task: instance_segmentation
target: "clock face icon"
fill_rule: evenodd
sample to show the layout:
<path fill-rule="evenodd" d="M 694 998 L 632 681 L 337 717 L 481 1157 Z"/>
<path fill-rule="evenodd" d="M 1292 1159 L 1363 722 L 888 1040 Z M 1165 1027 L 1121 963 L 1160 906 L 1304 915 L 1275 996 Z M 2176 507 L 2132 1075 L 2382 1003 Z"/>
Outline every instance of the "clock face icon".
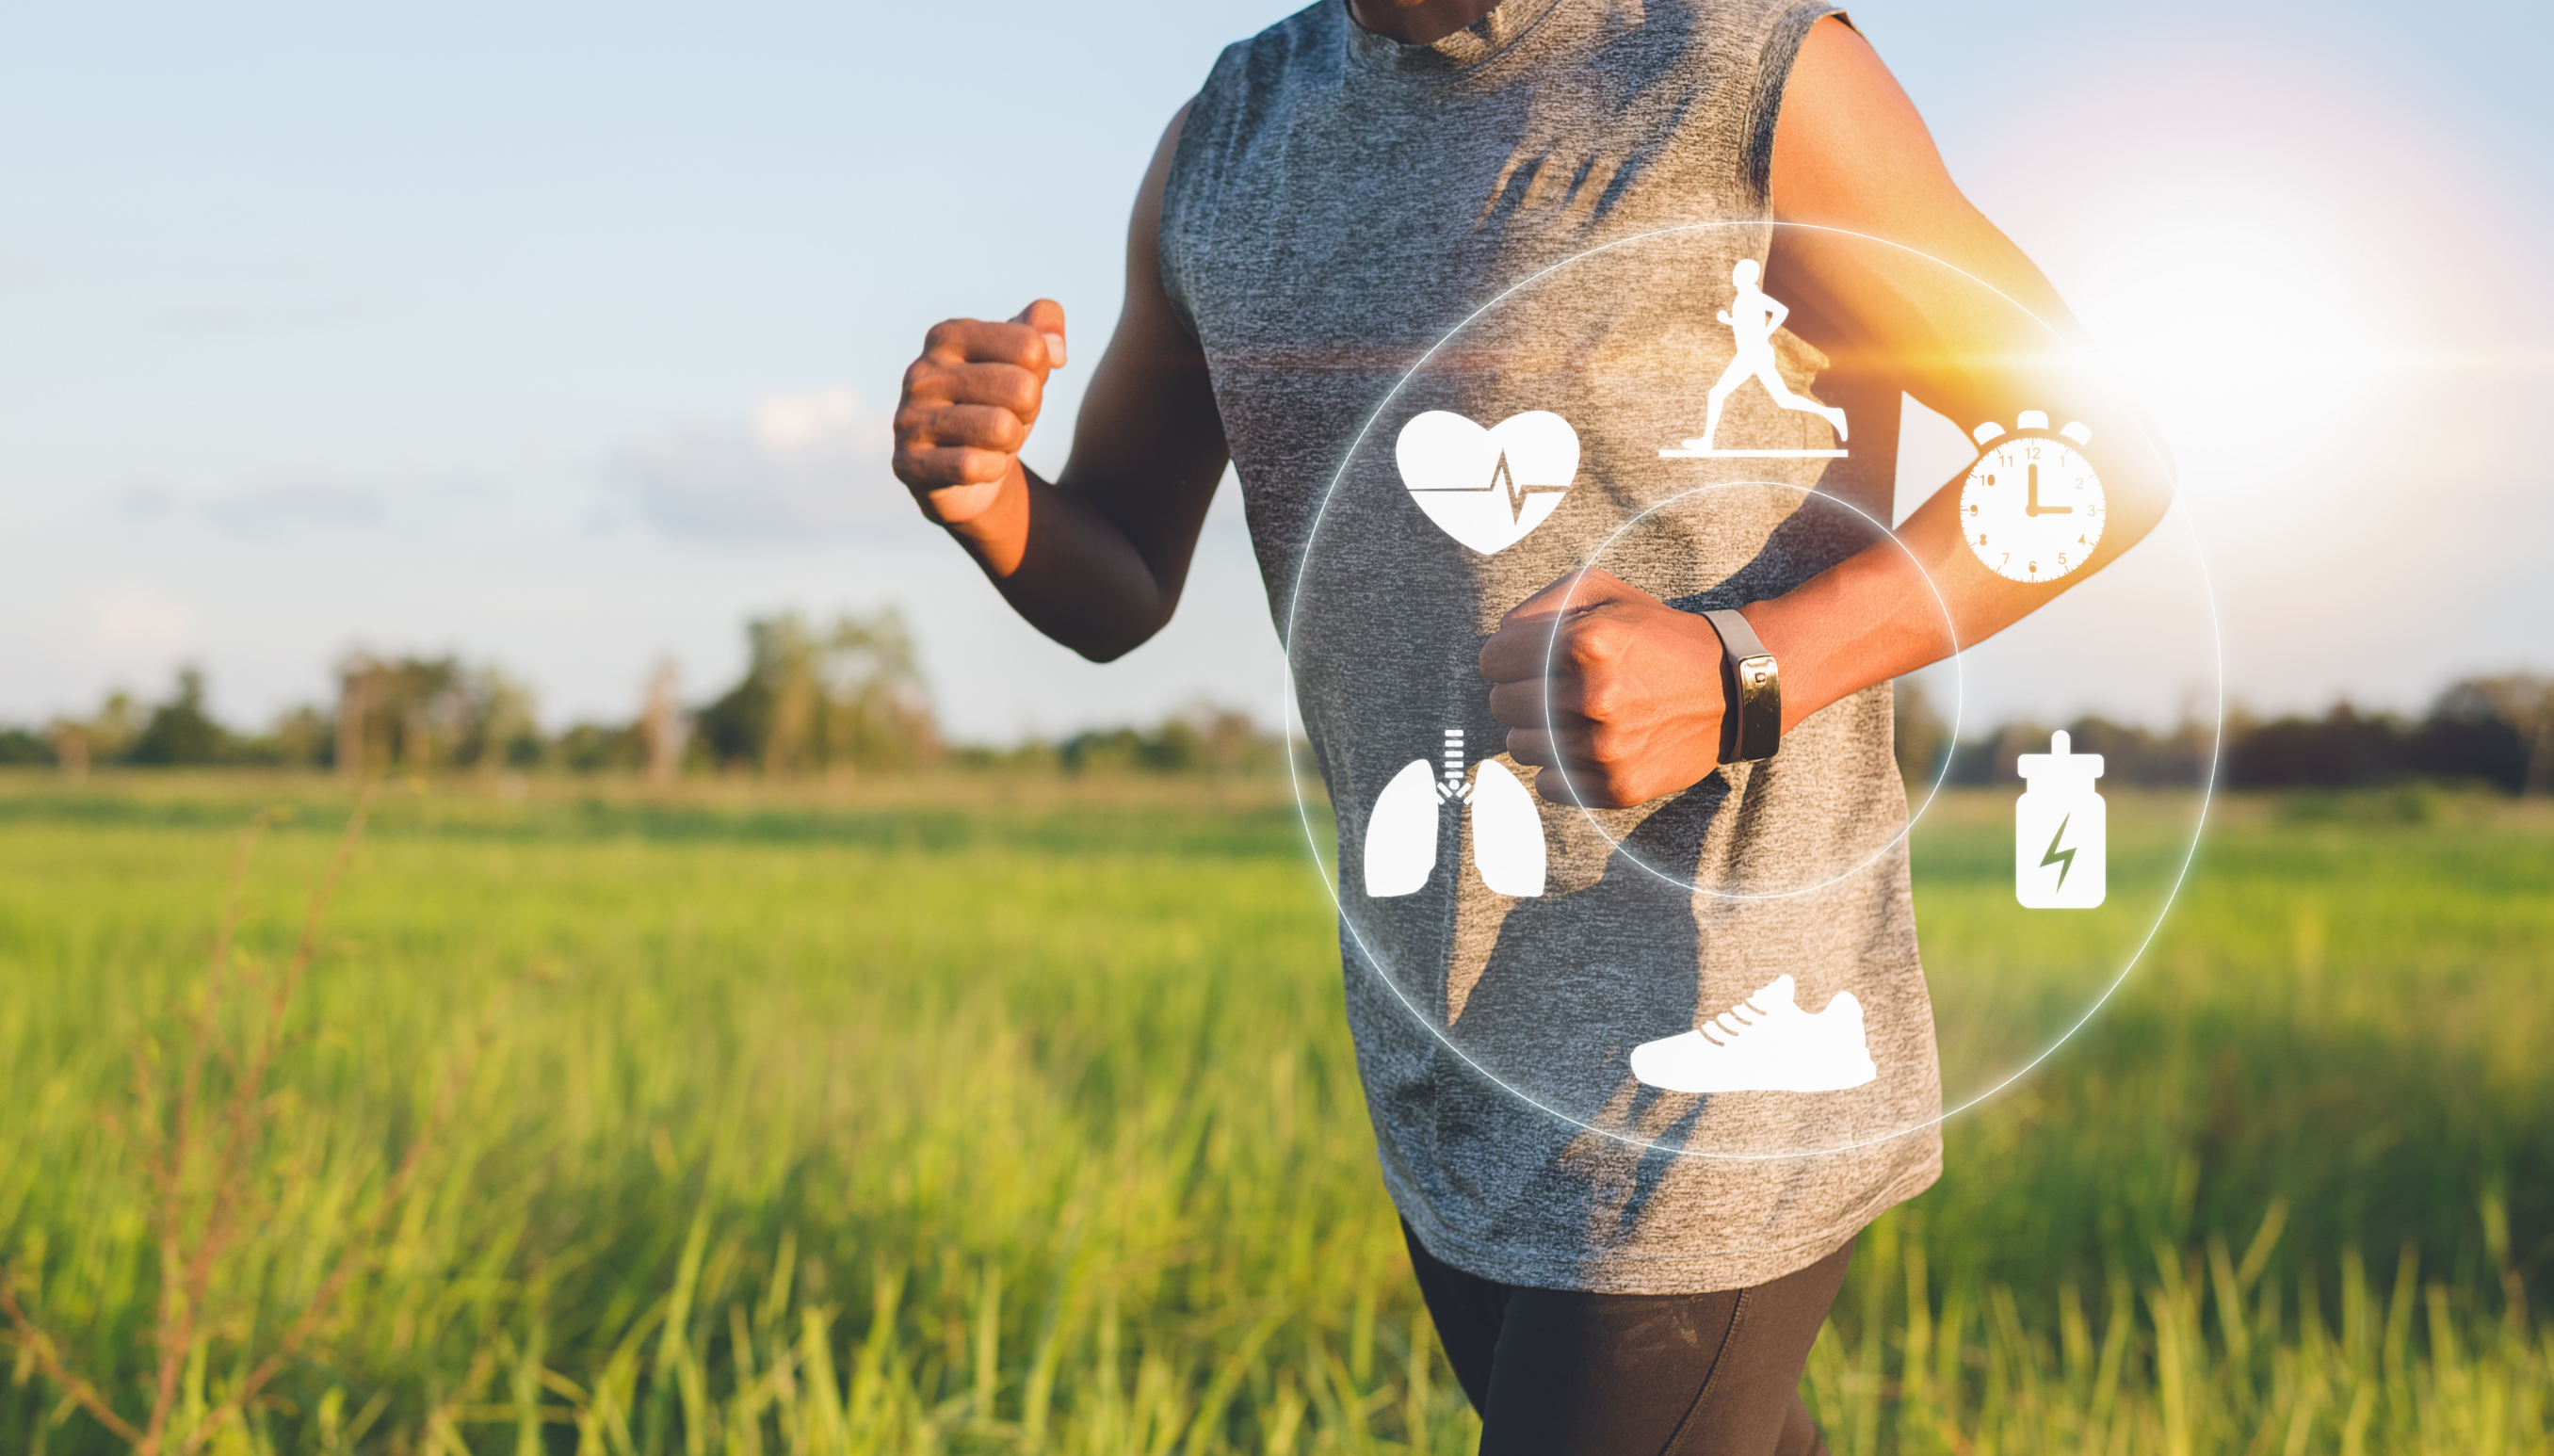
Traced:
<path fill-rule="evenodd" d="M 2091 429 L 2077 423 L 2052 431 L 2043 413 L 2029 410 L 2012 431 L 1990 423 L 1975 431 L 1985 449 L 1965 478 L 1960 501 L 1960 525 L 1971 550 L 1985 566 L 2012 580 L 2031 583 L 2055 581 L 2083 565 L 2101 541 L 2107 507 L 2099 477 L 2080 449 L 2089 441 Z"/>

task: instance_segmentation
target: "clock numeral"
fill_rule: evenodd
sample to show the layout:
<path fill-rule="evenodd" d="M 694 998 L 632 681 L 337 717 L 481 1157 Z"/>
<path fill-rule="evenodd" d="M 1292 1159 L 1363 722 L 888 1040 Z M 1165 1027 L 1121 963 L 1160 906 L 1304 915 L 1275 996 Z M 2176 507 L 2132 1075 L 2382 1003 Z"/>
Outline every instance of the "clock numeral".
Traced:
<path fill-rule="evenodd" d="M 2035 461 L 2039 459 L 2041 454 L 2040 447 L 2036 445 L 2031 445 L 2026 448 L 2025 459 Z"/>
<path fill-rule="evenodd" d="M 2067 554 L 2062 552 L 2057 555 L 2057 561 L 2058 567 L 2061 573 L 2068 568 L 2069 563 Z"/>
<path fill-rule="evenodd" d="M 2009 563 L 2010 559 L 2010 551 L 2003 553 L 2000 563 Z"/>

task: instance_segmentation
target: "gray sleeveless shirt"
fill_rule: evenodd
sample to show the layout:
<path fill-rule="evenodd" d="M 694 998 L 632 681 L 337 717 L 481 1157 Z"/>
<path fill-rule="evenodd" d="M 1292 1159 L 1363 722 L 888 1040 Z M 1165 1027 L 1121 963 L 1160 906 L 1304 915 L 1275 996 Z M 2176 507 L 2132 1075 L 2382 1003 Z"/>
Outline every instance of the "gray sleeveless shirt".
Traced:
<path fill-rule="evenodd" d="M 1938 1071 L 1916 948 L 1885 684 L 1813 714 L 1768 763 L 1725 767 L 1688 790 L 1627 810 L 1588 812 L 1523 791 L 1476 667 L 1480 644 L 1517 602 L 1590 560 L 1681 608 L 1735 606 L 1781 594 L 1877 539 L 1890 504 L 1898 403 L 1816 378 L 1826 361 L 1784 329 L 1744 265 L 1766 257 L 1767 172 L 1782 86 L 1803 34 L 1829 7 L 1798 0 L 1514 0 L 1432 48 L 1402 47 L 1355 26 L 1341 0 L 1324 0 L 1224 53 L 1191 108 L 1164 197 L 1159 248 L 1165 287 L 1203 344 L 1300 706 L 1335 813 L 1346 1003 L 1388 1191 L 1429 1250 L 1455 1267 L 1512 1284 L 1669 1293 L 1749 1285 L 1810 1265 L 1938 1173 Z"/>

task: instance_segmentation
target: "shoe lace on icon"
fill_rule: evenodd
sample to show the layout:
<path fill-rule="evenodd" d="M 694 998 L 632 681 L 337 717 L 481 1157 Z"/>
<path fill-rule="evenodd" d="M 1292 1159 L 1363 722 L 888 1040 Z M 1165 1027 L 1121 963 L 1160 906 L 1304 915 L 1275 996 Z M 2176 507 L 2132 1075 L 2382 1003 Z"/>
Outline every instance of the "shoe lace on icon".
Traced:
<path fill-rule="evenodd" d="M 1749 1029 L 1770 1018 L 1773 1013 L 1756 1005 L 1751 997 L 1729 1008 L 1698 1030 L 1708 1039 L 1719 1045 L 1728 1045 L 1747 1034 Z"/>

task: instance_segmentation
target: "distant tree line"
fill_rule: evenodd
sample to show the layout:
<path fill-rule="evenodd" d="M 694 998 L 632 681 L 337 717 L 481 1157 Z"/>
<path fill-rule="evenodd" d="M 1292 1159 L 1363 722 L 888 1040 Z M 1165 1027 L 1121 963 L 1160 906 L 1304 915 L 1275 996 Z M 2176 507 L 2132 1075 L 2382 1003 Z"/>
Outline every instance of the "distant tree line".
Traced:
<path fill-rule="evenodd" d="M 165 700 L 148 704 L 117 690 L 91 715 L 0 729 L 0 764 L 53 765 L 75 777 L 102 766 L 242 766 L 424 773 L 445 770 L 631 772 L 665 778 L 687 770 L 764 773 L 784 777 L 918 767 L 939 761 L 944 749 L 907 630 L 892 609 L 816 626 L 793 613 L 748 623 L 749 660 L 743 680 L 704 706 L 686 708 L 670 664 L 657 668 L 632 720 L 577 722 L 552 735 L 542 731 L 531 689 L 499 669 L 451 657 L 349 655 L 337 665 L 334 702 L 291 706 L 261 731 L 235 729 L 210 714 L 202 671 L 182 667 Z"/>
<path fill-rule="evenodd" d="M 349 655 L 337 664 L 335 701 L 290 707 L 258 732 L 218 722 L 207 707 L 205 677 L 194 667 L 180 668 L 165 700 L 150 704 L 117 690 L 91 715 L 0 729 L 0 765 L 51 765 L 76 778 L 95 766 L 303 768 L 344 772 L 533 771 L 639 774 L 661 781 L 686 773 L 750 774 L 796 779 L 933 767 L 1022 768 L 1069 773 L 1248 774 L 1281 772 L 1285 746 L 1242 713 L 1201 704 L 1151 727 L 1093 731 L 1005 748 L 950 748 L 943 740 L 910 634 L 898 613 L 891 609 L 819 623 L 790 612 L 747 623 L 747 665 L 739 681 L 705 703 L 685 705 L 671 664 L 661 665 L 645 686 L 634 718 L 576 722 L 553 734 L 542 731 L 532 690 L 502 670 L 451 657 Z"/>
<path fill-rule="evenodd" d="M 2318 716 L 2287 715 L 2264 720 L 2237 709 L 2226 720 L 2218 783 L 2234 789 L 2338 789 L 2418 780 L 2486 786 L 2516 795 L 2554 792 L 2554 679 L 2525 673 L 2461 679 L 2438 696 L 2423 716 L 2364 712 L 2343 701 Z M 2164 731 L 2089 717 L 2063 724 L 2010 723 L 1984 736 L 1951 743 L 1939 715 L 1917 686 L 1902 683 L 1898 693 L 1898 751 L 1903 774 L 1928 783 L 1948 759 L 1947 782 L 1966 786 L 2016 783 L 2019 754 L 2046 752 L 2052 727 L 2069 730 L 2073 751 L 2103 754 L 2106 783 L 2139 786 L 2194 785 L 2205 779 L 2214 735 L 2208 725 L 2188 722 Z"/>
<path fill-rule="evenodd" d="M 724 769 L 750 768 L 780 776 L 822 774 L 843 769 L 913 769 L 937 761 L 943 743 L 916 661 L 913 644 L 899 616 L 890 609 L 868 618 L 846 616 L 820 628 L 791 613 L 748 623 L 749 664 L 743 680 L 697 713 L 695 740 L 700 760 Z"/>
<path fill-rule="evenodd" d="M 660 781 L 691 772 L 805 778 L 937 767 L 1033 770 L 1070 774 L 1271 775 L 1284 772 L 1288 748 L 1242 712 L 1199 703 L 1148 728 L 1118 727 L 1005 747 L 948 746 L 941 734 L 908 629 L 893 609 L 819 623 L 789 612 L 747 623 L 748 662 L 740 680 L 704 704 L 685 706 L 670 664 L 656 669 L 632 719 L 577 722 L 552 735 L 541 730 L 531 689 L 494 667 L 447 657 L 350 655 L 338 665 L 335 703 L 290 707 L 258 733 L 234 729 L 210 715 L 201 671 L 181 667 L 166 699 L 146 704 L 119 690 L 89 717 L 0 729 L 0 765 L 53 765 L 75 777 L 95 766 L 252 766 L 420 773 L 453 770 L 642 774 Z M 2345 788 L 2416 779 L 2488 786 L 2509 793 L 2554 793 L 2554 678 L 2516 673 L 2457 681 L 2420 716 L 2362 712 L 2343 702 L 2316 717 L 2228 715 L 2218 782 L 2229 789 Z M 1900 766 L 1911 781 L 1929 782 L 1947 759 L 1950 784 L 2012 785 L 2020 754 L 2046 751 L 2051 727 L 2067 728 L 2075 751 L 2103 754 L 2109 785 L 2197 785 L 2207 773 L 2213 733 L 2199 722 L 2162 730 L 2087 717 L 2063 724 L 2014 723 L 1953 744 L 1939 713 L 1916 683 L 1900 684 L 1896 728 Z"/>
<path fill-rule="evenodd" d="M 1070 776 L 1127 774 L 1234 777 L 1273 776 L 1285 772 L 1289 758 L 1284 740 L 1263 730 L 1248 713 L 1201 701 L 1172 713 L 1156 726 L 1084 730 L 1058 741 L 1033 738 L 1012 747 L 968 746 L 953 750 L 952 762 L 962 767 L 1051 770 Z"/>

